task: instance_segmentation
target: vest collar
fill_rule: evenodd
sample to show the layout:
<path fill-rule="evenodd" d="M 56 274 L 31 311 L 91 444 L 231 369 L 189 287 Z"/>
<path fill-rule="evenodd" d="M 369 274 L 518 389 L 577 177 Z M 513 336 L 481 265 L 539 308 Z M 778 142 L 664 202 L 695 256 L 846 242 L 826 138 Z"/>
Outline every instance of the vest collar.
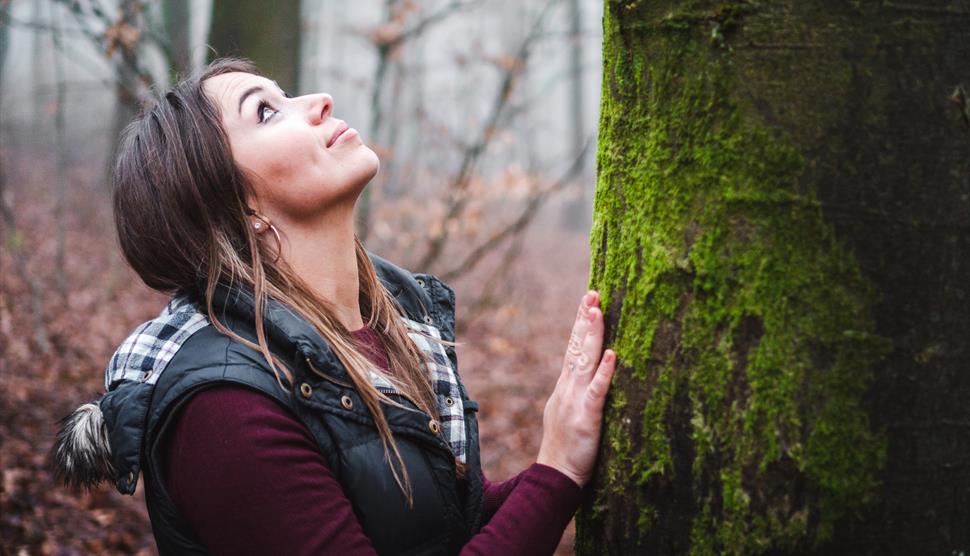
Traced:
<path fill-rule="evenodd" d="M 407 318 L 413 321 L 437 328 L 443 340 L 454 341 L 454 291 L 435 276 L 428 274 L 414 274 L 368 251 L 368 255 L 381 282 L 402 308 Z M 306 359 L 319 370 L 339 380 L 349 381 L 349 377 L 328 344 L 312 326 L 283 303 L 270 299 L 263 317 L 265 330 L 270 343 L 297 351 L 302 359 Z M 213 299 L 213 308 L 221 312 L 218 316 L 222 319 L 238 319 L 242 322 L 251 323 L 256 310 L 252 294 L 239 289 L 220 286 L 216 290 Z"/>

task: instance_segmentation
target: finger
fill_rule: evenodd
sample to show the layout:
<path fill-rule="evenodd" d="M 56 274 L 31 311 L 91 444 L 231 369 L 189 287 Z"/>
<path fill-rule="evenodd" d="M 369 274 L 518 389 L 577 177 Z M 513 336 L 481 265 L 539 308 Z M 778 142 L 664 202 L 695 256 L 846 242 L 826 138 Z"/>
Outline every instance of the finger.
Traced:
<path fill-rule="evenodd" d="M 602 314 L 598 308 L 594 307 L 589 309 L 589 323 L 586 335 L 583 341 L 580 355 L 576 358 L 576 371 L 579 376 L 586 376 L 588 380 L 592 378 L 591 373 L 594 369 L 597 363 L 601 358 L 603 339 L 603 327 Z"/>
<path fill-rule="evenodd" d="M 580 302 L 576 317 L 577 320 L 586 314 L 587 308 L 598 305 L 598 292 L 595 290 L 590 290 L 584 294 Z"/>
<path fill-rule="evenodd" d="M 583 351 L 583 343 L 590 325 L 588 318 L 589 310 L 592 304 L 596 303 L 596 296 L 591 292 L 586 294 L 580 304 L 573 327 L 570 334 L 564 359 L 563 368 L 564 372 L 575 368 L 575 363 Z"/>
<path fill-rule="evenodd" d="M 574 354 L 578 355 L 581 350 L 581 343 L 589 326 L 588 318 L 590 309 L 596 305 L 598 300 L 595 292 L 591 291 L 584 295 L 579 306 L 573 328 L 573 336 L 578 337 L 578 344 L 574 346 L 575 350 Z"/>
<path fill-rule="evenodd" d="M 585 404 L 588 411 L 598 415 L 602 413 L 607 395 L 616 366 L 616 354 L 611 350 L 606 350 L 594 376 L 586 391 Z"/>

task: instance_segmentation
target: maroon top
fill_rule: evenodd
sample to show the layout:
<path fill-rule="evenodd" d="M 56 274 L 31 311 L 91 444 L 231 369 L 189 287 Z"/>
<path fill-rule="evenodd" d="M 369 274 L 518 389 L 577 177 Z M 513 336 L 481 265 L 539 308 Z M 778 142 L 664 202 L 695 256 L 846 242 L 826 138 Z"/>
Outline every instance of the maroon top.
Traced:
<path fill-rule="evenodd" d="M 351 556 L 376 554 L 372 544 L 363 532 L 350 503 L 308 430 L 273 399 L 247 387 L 226 385 L 206 389 L 195 395 L 183 406 L 165 448 L 165 481 L 172 499 L 207 548 L 214 554 L 266 554 L 270 553 L 300 555 L 335 553 Z M 556 469 L 536 463 L 509 480 L 495 485 L 484 478 L 484 528 L 463 547 L 461 554 L 473 555 L 552 554 L 580 501 L 581 489 L 577 484 Z M 377 334 L 367 326 L 352 333 L 374 362 L 387 370 L 386 352 Z"/>

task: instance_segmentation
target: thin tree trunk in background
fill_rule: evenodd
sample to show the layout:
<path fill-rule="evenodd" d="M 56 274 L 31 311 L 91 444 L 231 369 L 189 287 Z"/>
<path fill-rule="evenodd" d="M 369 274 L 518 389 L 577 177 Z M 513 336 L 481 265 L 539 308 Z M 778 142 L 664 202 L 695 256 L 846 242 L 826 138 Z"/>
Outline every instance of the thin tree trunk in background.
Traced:
<path fill-rule="evenodd" d="M 300 0 L 285 0 L 269 3 L 256 0 L 214 0 L 209 42 L 215 51 L 215 56 L 238 55 L 251 59 L 264 74 L 278 83 L 285 90 L 295 95 L 299 84 L 300 49 Z"/>
<path fill-rule="evenodd" d="M 162 4 L 163 15 L 165 28 L 165 34 L 168 40 L 169 52 L 169 68 L 170 78 L 175 81 L 174 76 L 185 76 L 191 73 L 192 69 L 191 34 L 191 23 L 192 4 L 191 0 L 165 0 Z"/>
<path fill-rule="evenodd" d="M 400 157 L 401 162 L 396 175 L 396 179 L 398 190 L 386 191 L 385 198 L 402 196 L 413 186 L 419 173 L 418 169 L 425 165 L 425 157 L 436 154 L 427 152 L 427 134 L 423 131 L 422 126 L 419 122 L 410 131 L 410 136 L 403 141 L 408 151 Z M 408 113 L 420 121 L 428 117 L 428 108 L 425 104 L 428 84 L 425 78 L 411 79 L 409 83 L 411 90 L 410 99 L 412 103 L 408 109 Z M 427 68 L 427 47 L 425 41 L 420 39 L 410 46 L 410 54 L 415 66 L 421 68 Z"/>
<path fill-rule="evenodd" d="M 67 303 L 68 289 L 65 265 L 66 223 L 65 213 L 68 191 L 68 179 L 67 175 L 68 159 L 64 113 L 67 107 L 67 101 L 60 16 L 57 12 L 61 7 L 49 3 L 49 19 L 51 26 L 52 54 L 55 86 L 54 113 L 54 125 L 56 168 L 56 192 L 55 215 L 56 236 L 55 259 L 55 283 L 62 302 Z"/>
<path fill-rule="evenodd" d="M 570 37 L 569 44 L 570 53 L 569 66 L 569 101 L 568 105 L 570 112 L 566 117 L 570 124 L 570 136 L 571 154 L 579 153 L 586 141 L 585 120 L 585 108 L 583 70 L 582 66 L 584 55 L 583 48 L 581 0 L 569 0 Z M 562 223 L 565 229 L 576 231 L 588 229 L 591 215 L 587 196 L 588 188 L 584 163 L 574 184 L 577 196 L 564 204 L 562 215 Z"/>
<path fill-rule="evenodd" d="M 47 58 L 53 54 L 49 51 L 46 33 L 37 30 L 31 33 L 31 45 L 30 58 L 35 68 L 46 67 L 50 63 Z M 35 122 L 45 121 L 48 116 L 46 103 L 37 96 L 31 100 L 31 109 L 33 118 Z M 44 15 L 45 2 L 36 1 L 31 5 L 31 22 L 41 23 L 45 20 Z M 42 148 L 46 138 L 40 129 L 34 129 L 30 135 L 31 146 L 35 148 Z M 40 75 L 34 74 L 30 83 L 24 83 L 25 87 L 37 87 Z M 13 2 L 6 2 L 8 11 Z M 4 28 L 9 29 L 10 25 L 5 23 Z"/>
<path fill-rule="evenodd" d="M 5 149 L 0 148 L 0 229 L 3 233 L 0 237 L 0 245 L 9 252 L 16 271 L 27 285 L 30 292 L 30 305 L 33 322 L 34 344 L 44 355 L 50 351 L 50 344 L 44 318 L 42 293 L 42 289 L 37 279 L 32 276 L 27 268 L 27 257 L 23 248 L 23 236 L 17 227 L 15 215 L 7 203 L 7 167 Z M 11 7 L 10 2 L 0 2 L 0 25 L 0 75 L 3 74 L 9 49 L 9 18 Z M 7 295 L 8 299 L 1 302 L 9 306 L 15 301 Z M 4 91 L 0 89 L 0 103 L 4 97 Z M 0 114 L 3 114 L 4 106 L 0 105 Z M 0 80 L 0 87 L 7 83 Z M 0 134 L 5 130 L 0 129 Z"/>
<path fill-rule="evenodd" d="M 7 185 L 3 167 L 0 165 L 0 218 L 3 222 L 4 236 L 4 247 L 9 250 L 17 273 L 27 285 L 30 292 L 30 307 L 33 320 L 34 344 L 40 352 L 46 355 L 50 352 L 50 344 L 44 314 L 43 287 L 35 276 L 31 274 L 27 266 L 27 256 L 23 247 L 24 236 L 17 227 L 16 218 L 11 207 L 6 204 L 5 190 Z M 12 303 L 11 299 L 6 303 Z"/>
<path fill-rule="evenodd" d="M 109 152 L 113 152 L 123 130 L 138 112 L 139 102 L 136 91 L 138 78 L 136 69 L 138 66 L 137 53 L 129 48 L 119 47 L 122 59 L 116 71 L 115 96 L 116 101 L 114 110 Z M 121 23 L 136 28 L 140 27 L 138 22 L 140 7 L 137 0 L 121 0 L 118 11 Z M 106 173 L 109 177 L 112 171 L 113 157 L 108 156 L 106 160 L 107 164 Z M 111 183 L 109 178 L 105 183 Z"/>
<path fill-rule="evenodd" d="M 391 147 L 381 142 L 381 132 L 384 127 L 382 92 L 384 92 L 384 83 L 389 66 L 392 64 L 391 55 L 398 45 L 391 43 L 380 43 L 375 45 L 377 58 L 371 95 L 371 114 L 368 139 L 373 146 Z M 379 183 L 367 187 L 362 191 L 356 204 L 355 217 L 355 228 L 360 241 L 366 241 L 370 233 L 371 207 L 373 190 L 376 185 L 384 185 L 386 170 L 382 169 L 378 176 Z M 390 24 L 394 15 L 394 8 L 397 0 L 384 0 L 384 25 Z"/>
<path fill-rule="evenodd" d="M 385 13 L 381 25 L 375 27 L 371 39 L 376 49 L 377 61 L 371 97 L 371 118 L 367 140 L 371 145 L 381 147 L 389 151 L 389 155 L 384 157 L 388 162 L 386 170 L 382 168 L 378 176 L 378 182 L 363 190 L 356 204 L 355 219 L 356 230 L 361 241 L 366 241 L 370 231 L 372 193 L 375 187 L 383 193 L 384 188 L 389 182 L 393 185 L 398 165 L 393 159 L 399 130 L 397 118 L 400 102 L 403 67 L 398 59 L 405 44 L 419 39 L 421 35 L 459 11 L 474 4 L 470 1 L 452 0 L 402 28 L 415 4 L 396 0 L 384 0 Z M 386 118 L 383 98 L 388 96 L 384 91 L 384 84 L 389 70 L 394 71 L 395 75 L 386 113 L 391 115 Z M 383 130 L 386 130 L 387 140 L 382 140 Z"/>
<path fill-rule="evenodd" d="M 602 292 L 610 346 L 618 353 L 619 366 L 611 395 L 598 471 L 577 523 L 577 554 L 961 554 L 970 550 L 970 213 L 970 106 L 965 91 L 970 85 L 970 8 L 967 4 L 788 1 L 766 4 L 664 1 L 647 3 L 607 0 L 604 15 L 604 65 L 590 285 Z"/>
<path fill-rule="evenodd" d="M 401 122 L 402 110 L 401 105 L 405 95 L 404 85 L 405 75 L 404 61 L 399 58 L 392 69 L 391 88 L 386 121 L 386 139 L 385 144 L 390 153 L 381 163 L 379 194 L 383 198 L 399 198 L 401 189 L 398 177 L 400 164 L 407 159 L 402 159 L 399 150 L 399 139 L 402 128 Z M 397 54 L 403 58 L 407 54 L 402 52 Z"/>

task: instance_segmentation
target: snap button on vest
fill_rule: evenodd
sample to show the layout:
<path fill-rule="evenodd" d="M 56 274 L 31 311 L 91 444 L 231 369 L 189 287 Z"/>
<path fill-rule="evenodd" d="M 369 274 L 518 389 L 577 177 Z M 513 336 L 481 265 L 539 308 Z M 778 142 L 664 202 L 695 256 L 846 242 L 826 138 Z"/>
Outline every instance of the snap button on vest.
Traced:
<path fill-rule="evenodd" d="M 312 394 L 312 389 L 309 384 L 304 382 L 300 386 L 300 391 L 304 398 L 310 398 Z"/>
<path fill-rule="evenodd" d="M 429 324 L 429 325 L 433 323 L 433 319 L 429 316 L 431 315 L 426 315 L 423 317 L 423 321 L 427 324 Z"/>
<path fill-rule="evenodd" d="M 446 397 L 444 401 L 447 406 L 453 406 L 455 403 L 454 399 L 451 397 Z"/>
<path fill-rule="evenodd" d="M 341 403 L 343 407 L 349 410 L 353 408 L 353 402 L 352 400 L 349 396 L 345 395 L 341 397 Z"/>
<path fill-rule="evenodd" d="M 430 429 L 432 433 L 437 434 L 439 434 L 438 433 L 440 429 L 438 422 L 435 420 L 431 420 L 429 423 L 429 429 Z"/>
<path fill-rule="evenodd" d="M 425 282 L 421 279 L 416 279 L 417 284 L 422 287 L 426 286 L 425 285 Z"/>

